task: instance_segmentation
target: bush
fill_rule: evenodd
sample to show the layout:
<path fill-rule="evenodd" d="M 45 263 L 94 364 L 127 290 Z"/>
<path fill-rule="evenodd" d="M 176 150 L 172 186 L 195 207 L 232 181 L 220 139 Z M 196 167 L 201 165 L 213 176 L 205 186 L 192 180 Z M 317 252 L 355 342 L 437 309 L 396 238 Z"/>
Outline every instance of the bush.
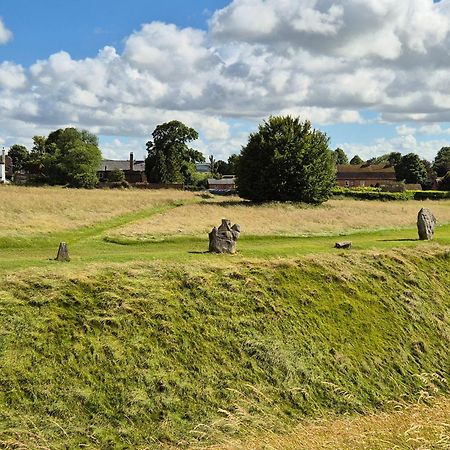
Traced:
<path fill-rule="evenodd" d="M 247 146 L 242 149 L 237 168 L 237 182 L 239 194 L 243 198 L 255 201 L 294 201 L 310 203 L 320 203 L 328 199 L 335 182 L 335 168 L 333 154 L 328 146 L 328 138 L 323 132 L 312 129 L 310 121 L 301 122 L 298 118 L 287 117 L 271 117 L 259 126 L 258 132 L 251 134 Z"/>
<path fill-rule="evenodd" d="M 435 200 L 450 199 L 450 192 L 446 191 L 415 191 L 414 194 L 414 199 L 419 200 Z"/>
<path fill-rule="evenodd" d="M 125 175 L 123 171 L 119 169 L 114 169 L 108 176 L 108 181 L 113 182 L 120 182 L 124 180 L 125 180 Z"/>
<path fill-rule="evenodd" d="M 381 190 L 365 189 L 351 189 L 347 188 L 337 187 L 332 190 L 332 195 L 335 196 L 349 197 L 357 199 L 368 200 L 380 200 L 384 201 L 401 200 L 409 200 L 414 198 L 414 191 L 396 192 L 382 192 Z"/>

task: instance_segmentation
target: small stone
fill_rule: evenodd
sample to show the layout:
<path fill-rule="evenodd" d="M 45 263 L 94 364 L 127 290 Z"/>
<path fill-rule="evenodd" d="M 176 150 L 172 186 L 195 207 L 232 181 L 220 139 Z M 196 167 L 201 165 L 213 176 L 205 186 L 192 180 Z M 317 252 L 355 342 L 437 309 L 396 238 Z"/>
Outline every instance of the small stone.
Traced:
<path fill-rule="evenodd" d="M 430 210 L 426 208 L 422 208 L 418 214 L 417 224 L 419 237 L 420 240 L 430 240 L 433 238 L 435 227 L 437 220 L 433 214 Z"/>
<path fill-rule="evenodd" d="M 344 242 L 339 242 L 335 243 L 335 248 L 342 249 L 351 249 L 352 245 L 352 242 L 350 241 L 342 241 Z"/>
<path fill-rule="evenodd" d="M 63 262 L 67 262 L 70 261 L 69 253 L 67 244 L 65 242 L 61 242 L 59 246 L 58 252 L 56 257 L 55 260 Z"/>
<path fill-rule="evenodd" d="M 234 254 L 236 251 L 236 242 L 240 235 L 240 225 L 238 224 L 231 226 L 231 221 L 227 219 L 222 219 L 222 224 L 218 227 L 220 228 L 214 227 L 209 234 L 209 252 L 214 253 L 225 253 Z"/>

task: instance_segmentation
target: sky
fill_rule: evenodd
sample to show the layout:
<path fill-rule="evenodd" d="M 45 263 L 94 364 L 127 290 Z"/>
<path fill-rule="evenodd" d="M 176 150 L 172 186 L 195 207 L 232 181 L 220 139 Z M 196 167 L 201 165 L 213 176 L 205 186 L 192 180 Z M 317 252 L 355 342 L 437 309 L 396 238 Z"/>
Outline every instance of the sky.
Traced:
<path fill-rule="evenodd" d="M 148 0 L 92 0 L 62 1 L 0 0 L 0 147 L 18 143 L 31 147 L 33 135 L 45 135 L 58 128 L 69 126 L 87 129 L 99 135 L 102 152 L 108 158 L 126 158 L 131 150 L 139 158 L 145 156 L 145 145 L 157 124 L 178 119 L 200 132 L 200 139 L 191 146 L 219 160 L 238 152 L 262 121 L 271 115 L 288 114 L 310 120 L 315 127 L 327 133 L 332 148 L 342 147 L 350 157 L 358 153 L 365 160 L 391 151 L 414 152 L 431 161 L 441 147 L 450 145 L 450 0 L 340 0 L 167 0 L 163 2 Z"/>

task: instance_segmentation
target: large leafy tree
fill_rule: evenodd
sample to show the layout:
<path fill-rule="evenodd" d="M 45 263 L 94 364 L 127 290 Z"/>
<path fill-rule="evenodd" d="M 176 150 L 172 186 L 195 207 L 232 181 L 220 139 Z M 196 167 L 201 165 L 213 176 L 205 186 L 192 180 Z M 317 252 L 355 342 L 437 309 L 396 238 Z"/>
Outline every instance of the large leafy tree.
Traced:
<path fill-rule="evenodd" d="M 145 163 L 145 169 L 148 181 L 155 183 L 189 183 L 195 169 L 194 162 L 204 162 L 205 159 L 201 152 L 188 147 L 188 143 L 198 139 L 198 135 L 197 131 L 178 121 L 172 121 L 157 126 L 152 134 L 153 140 L 148 141 L 146 145 L 148 154 Z"/>
<path fill-rule="evenodd" d="M 425 185 L 427 181 L 428 177 L 426 166 L 417 154 L 411 153 L 402 157 L 400 161 L 395 167 L 396 176 L 398 181 L 404 181 L 407 183 L 411 183 Z"/>
<path fill-rule="evenodd" d="M 79 130 L 75 128 L 66 128 L 54 131 L 46 138 L 42 136 L 36 136 L 33 138 L 34 144 L 28 163 L 29 169 L 38 175 L 41 180 L 51 184 L 90 188 L 94 187 L 98 183 L 97 171 L 102 159 L 101 151 L 98 146 L 98 140 L 96 136 L 85 130 Z"/>
<path fill-rule="evenodd" d="M 433 168 L 436 173 L 438 177 L 443 177 L 450 169 L 450 147 L 442 147 L 439 151 L 434 161 Z"/>
<path fill-rule="evenodd" d="M 242 197 L 255 201 L 298 201 L 310 203 L 321 203 L 328 198 L 335 183 L 335 167 L 333 153 L 329 148 L 327 135 L 317 130 L 313 129 L 309 121 L 301 122 L 300 119 L 289 116 L 276 116 L 270 118 L 259 126 L 258 132 L 251 134 L 247 145 L 242 149 L 237 169 L 238 185 L 239 193 Z"/>
<path fill-rule="evenodd" d="M 14 144 L 9 148 L 8 155 L 12 158 L 13 168 L 14 172 L 22 170 L 25 166 L 27 162 L 29 157 L 29 153 L 27 148 L 22 145 Z"/>
<path fill-rule="evenodd" d="M 336 148 L 334 151 L 335 164 L 338 165 L 344 165 L 349 164 L 349 162 L 348 158 L 343 149 L 339 148 Z"/>
<path fill-rule="evenodd" d="M 356 155 L 350 160 L 350 164 L 353 165 L 360 165 L 364 163 L 363 159 L 357 155 Z"/>

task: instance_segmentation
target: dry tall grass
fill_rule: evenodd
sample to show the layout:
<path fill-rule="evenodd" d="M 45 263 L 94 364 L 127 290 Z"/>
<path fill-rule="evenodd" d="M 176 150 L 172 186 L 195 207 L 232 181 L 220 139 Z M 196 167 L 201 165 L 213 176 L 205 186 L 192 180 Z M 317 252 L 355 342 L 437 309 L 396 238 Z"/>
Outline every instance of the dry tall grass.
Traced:
<path fill-rule="evenodd" d="M 292 433 L 283 436 L 267 433 L 251 438 L 247 441 L 240 441 L 228 442 L 208 447 L 192 447 L 197 449 L 220 450 L 327 450 L 404 450 L 411 449 L 421 450 L 436 449 L 446 450 L 450 449 L 450 399 L 446 398 L 435 399 L 431 405 L 398 406 L 395 411 L 388 413 L 380 413 L 358 418 L 343 418 L 332 420 L 312 421 L 298 426 Z"/>
<path fill-rule="evenodd" d="M 187 205 L 119 229 L 113 233 L 123 236 L 141 238 L 146 236 L 163 234 L 202 235 L 210 231 L 213 226 L 217 226 L 222 218 L 227 218 L 240 224 L 243 232 L 249 235 L 301 235 L 338 233 L 357 230 L 391 228 L 412 226 L 416 223 L 418 210 L 423 207 L 430 207 L 440 223 L 450 223 L 450 200 L 430 202 L 408 201 L 400 202 L 362 201 L 350 199 L 338 200 L 331 200 L 318 207 L 294 204 L 271 204 L 252 206 L 235 198 L 230 201 L 219 203 Z"/>
<path fill-rule="evenodd" d="M 123 214 L 153 207 L 166 202 L 194 198 L 194 193 L 171 190 L 138 190 L 80 190 L 45 187 L 25 187 L 1 186 L 0 191 L 1 200 L 0 205 L 0 236 L 8 236 L 47 233 L 73 229 L 105 220 Z"/>

